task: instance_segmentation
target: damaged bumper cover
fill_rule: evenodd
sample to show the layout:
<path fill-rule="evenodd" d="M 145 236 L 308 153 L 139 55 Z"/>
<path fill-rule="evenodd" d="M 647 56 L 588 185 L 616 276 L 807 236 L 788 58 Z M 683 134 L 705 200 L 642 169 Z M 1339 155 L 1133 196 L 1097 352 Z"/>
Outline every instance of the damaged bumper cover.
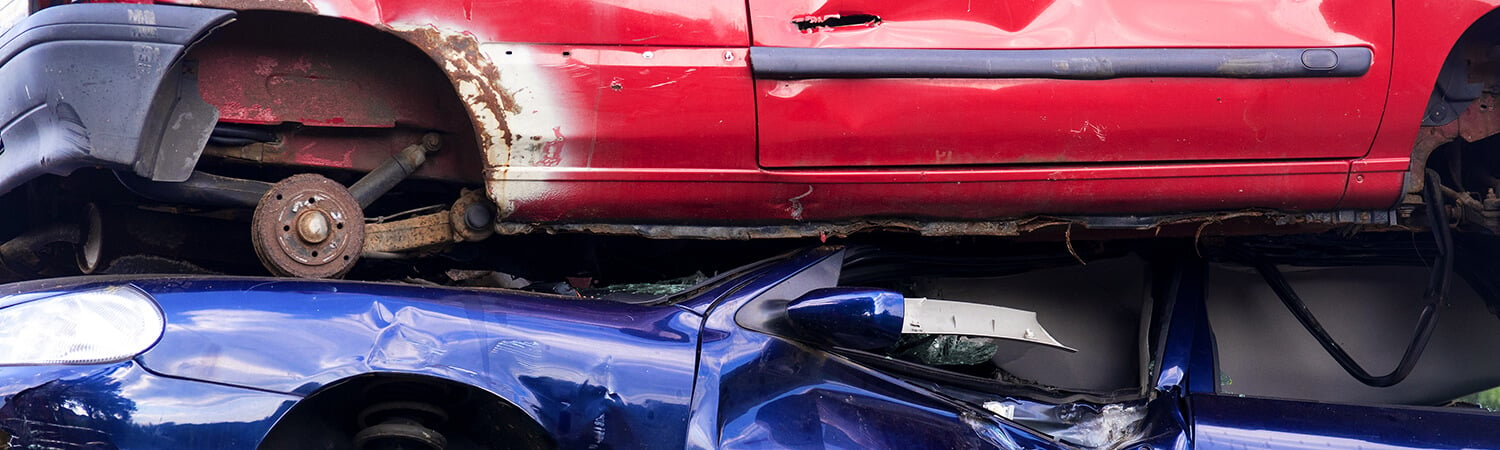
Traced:
<path fill-rule="evenodd" d="M 80 167 L 100 166 L 126 170 L 157 181 L 183 181 L 189 177 L 218 117 L 218 110 L 199 98 L 196 82 L 182 58 L 188 47 L 233 18 L 233 11 L 197 8 L 128 4 L 83 4 L 42 9 L 0 36 L 0 194 L 42 174 L 66 174 Z"/>

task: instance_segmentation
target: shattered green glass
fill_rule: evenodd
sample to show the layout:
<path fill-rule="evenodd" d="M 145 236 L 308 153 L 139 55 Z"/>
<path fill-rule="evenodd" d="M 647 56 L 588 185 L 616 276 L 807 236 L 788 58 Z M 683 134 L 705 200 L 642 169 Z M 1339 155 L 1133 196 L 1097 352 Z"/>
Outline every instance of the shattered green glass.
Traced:
<path fill-rule="evenodd" d="M 938 335 L 912 334 L 903 336 L 902 340 L 894 347 L 891 356 L 928 365 L 973 365 L 985 362 L 992 358 L 997 350 L 996 340 L 992 338 L 957 335 Z"/>

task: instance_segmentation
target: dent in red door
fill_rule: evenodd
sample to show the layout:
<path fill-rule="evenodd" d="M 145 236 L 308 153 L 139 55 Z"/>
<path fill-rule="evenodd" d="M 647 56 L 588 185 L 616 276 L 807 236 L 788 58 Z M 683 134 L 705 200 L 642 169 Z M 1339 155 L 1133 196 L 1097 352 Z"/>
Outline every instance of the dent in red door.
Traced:
<path fill-rule="evenodd" d="M 1152 2 L 1098 0 L 1061 2 L 1019 0 L 980 2 L 850 0 L 824 3 L 795 0 L 751 0 L 755 45 L 829 48 L 829 58 L 837 58 L 839 47 L 1009 50 L 1047 48 L 1237 48 L 1365 46 L 1374 51 L 1374 62 L 1366 75 L 1349 78 L 1250 79 L 1201 78 L 1136 78 L 1105 80 L 973 79 L 825 79 L 757 82 L 761 166 L 769 167 L 883 166 L 1353 158 L 1365 155 L 1378 125 L 1389 74 L 1390 11 L 1378 5 L 1355 8 L 1344 2 L 1298 1 L 1203 2 L 1195 0 Z M 822 17 L 854 13 L 880 16 L 873 26 L 800 30 L 790 19 L 806 15 Z"/>

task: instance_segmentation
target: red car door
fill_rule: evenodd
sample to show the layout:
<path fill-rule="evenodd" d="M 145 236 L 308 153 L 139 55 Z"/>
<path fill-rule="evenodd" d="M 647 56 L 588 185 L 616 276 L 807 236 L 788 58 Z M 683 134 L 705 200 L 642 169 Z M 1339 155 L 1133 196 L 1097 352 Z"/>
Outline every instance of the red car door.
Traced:
<path fill-rule="evenodd" d="M 995 0 L 749 0 L 753 41 L 749 59 L 756 79 L 760 165 L 771 168 L 962 165 L 988 165 L 1356 158 L 1367 153 L 1382 113 L 1389 74 L 1392 21 L 1391 3 L 1350 0 Z"/>

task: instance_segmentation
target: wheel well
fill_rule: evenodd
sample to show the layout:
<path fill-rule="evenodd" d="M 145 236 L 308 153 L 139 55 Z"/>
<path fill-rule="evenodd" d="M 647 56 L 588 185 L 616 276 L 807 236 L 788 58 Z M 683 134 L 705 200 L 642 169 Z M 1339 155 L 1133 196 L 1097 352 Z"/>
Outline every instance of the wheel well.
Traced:
<path fill-rule="evenodd" d="M 263 449 L 298 448 L 351 449 L 357 433 L 368 427 L 360 424 L 362 415 L 368 420 L 371 411 L 394 402 L 418 402 L 445 413 L 447 419 L 425 424 L 446 438 L 448 449 L 523 448 L 555 448 L 556 444 L 544 429 L 519 408 L 502 398 L 485 390 L 449 380 L 425 375 L 386 373 L 360 375 L 331 383 L 299 402 L 279 420 L 258 447 Z"/>
<path fill-rule="evenodd" d="M 1444 60 L 1422 119 L 1422 127 L 1413 150 L 1410 174 L 1420 174 L 1428 167 L 1448 164 L 1448 160 L 1465 151 L 1466 144 L 1479 142 L 1500 132 L 1500 99 L 1496 99 L 1500 91 L 1500 8 L 1479 17 L 1457 40 Z M 1419 194 L 1423 188 L 1421 176 L 1409 175 L 1403 203 L 1411 204 L 1420 203 Z"/>
<path fill-rule="evenodd" d="M 366 173 L 401 149 L 420 141 L 423 134 L 434 130 L 443 135 L 443 151 L 433 156 L 413 177 L 476 184 L 481 180 L 483 156 L 467 108 L 438 64 L 413 44 L 385 30 L 351 20 L 291 12 L 243 10 L 236 21 L 216 31 L 191 49 L 186 60 L 196 66 L 202 98 L 220 110 L 220 123 L 273 132 L 278 139 L 270 142 L 213 141 L 199 166 L 232 165 L 308 167 Z"/>
<path fill-rule="evenodd" d="M 1439 198 L 1452 204 L 1447 215 L 1463 228 L 1500 233 L 1500 179 L 1500 139 L 1494 136 L 1500 133 L 1500 9 L 1495 9 L 1476 20 L 1457 40 L 1445 58 L 1434 85 L 1413 150 L 1400 208 L 1411 208 L 1424 204 L 1422 192 L 1435 186 L 1426 186 L 1429 170 L 1439 178 Z"/>

